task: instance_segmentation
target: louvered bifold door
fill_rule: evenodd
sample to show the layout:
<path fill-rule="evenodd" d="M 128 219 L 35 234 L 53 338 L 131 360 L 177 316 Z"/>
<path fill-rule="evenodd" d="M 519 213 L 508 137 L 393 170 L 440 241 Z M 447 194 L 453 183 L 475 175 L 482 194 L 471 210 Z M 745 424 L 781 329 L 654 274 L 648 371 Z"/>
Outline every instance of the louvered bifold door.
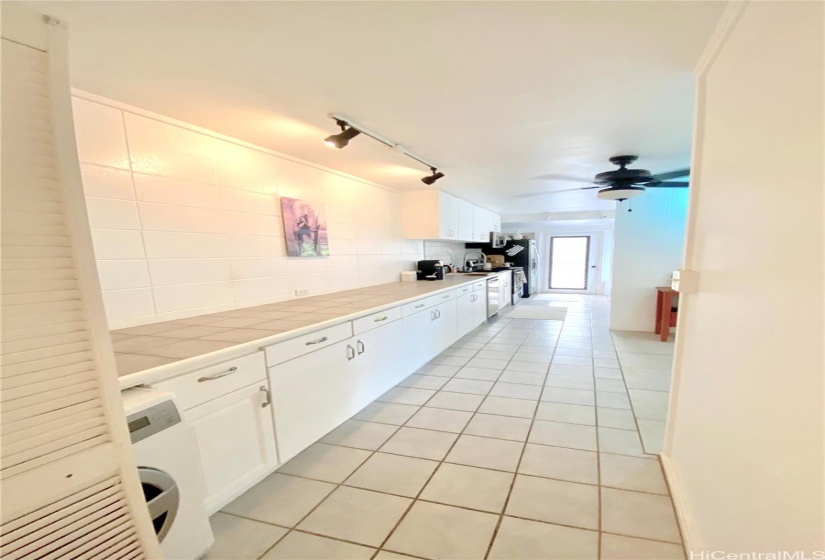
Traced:
<path fill-rule="evenodd" d="M 2 49 L 2 235 L 0 311 L 2 318 L 0 365 L 0 481 L 2 485 L 0 556 L 5 559 L 128 559 L 149 557 L 157 552 L 134 471 L 116 388 L 108 340 L 99 335 L 106 330 L 93 263 L 77 169 L 65 66 L 65 28 L 60 22 L 4 2 Z"/>

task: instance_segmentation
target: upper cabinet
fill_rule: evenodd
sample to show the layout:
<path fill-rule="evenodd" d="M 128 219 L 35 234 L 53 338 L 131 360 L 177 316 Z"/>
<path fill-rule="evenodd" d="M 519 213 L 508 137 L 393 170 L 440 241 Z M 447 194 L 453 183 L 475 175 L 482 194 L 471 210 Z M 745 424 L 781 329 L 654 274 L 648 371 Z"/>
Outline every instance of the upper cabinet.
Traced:
<path fill-rule="evenodd" d="M 499 215 L 443 192 L 434 190 L 404 192 L 402 196 L 402 234 L 405 239 L 444 240 L 475 242 L 489 241 L 490 231 L 500 231 L 501 220 Z"/>

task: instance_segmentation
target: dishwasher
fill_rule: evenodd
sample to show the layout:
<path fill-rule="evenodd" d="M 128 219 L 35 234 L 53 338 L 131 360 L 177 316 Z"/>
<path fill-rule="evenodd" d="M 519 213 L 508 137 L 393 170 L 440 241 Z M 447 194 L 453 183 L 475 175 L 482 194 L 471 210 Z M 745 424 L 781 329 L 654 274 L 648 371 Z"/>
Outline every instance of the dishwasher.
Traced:
<path fill-rule="evenodd" d="M 487 279 L 487 316 L 488 318 L 495 314 L 499 311 L 500 305 L 501 292 L 500 288 L 501 284 L 501 279 L 497 274 Z"/>

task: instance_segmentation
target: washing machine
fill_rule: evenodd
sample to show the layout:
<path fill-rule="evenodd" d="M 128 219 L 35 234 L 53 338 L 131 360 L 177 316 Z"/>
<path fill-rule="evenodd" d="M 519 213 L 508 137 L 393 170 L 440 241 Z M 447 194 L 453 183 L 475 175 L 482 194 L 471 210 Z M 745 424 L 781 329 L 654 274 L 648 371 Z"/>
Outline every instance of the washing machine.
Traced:
<path fill-rule="evenodd" d="M 183 421 L 171 393 L 151 389 L 135 388 L 122 391 L 123 403 L 144 495 L 165 560 L 193 560 L 203 555 L 214 541 L 205 506 L 205 483 L 200 465 L 194 430 Z"/>

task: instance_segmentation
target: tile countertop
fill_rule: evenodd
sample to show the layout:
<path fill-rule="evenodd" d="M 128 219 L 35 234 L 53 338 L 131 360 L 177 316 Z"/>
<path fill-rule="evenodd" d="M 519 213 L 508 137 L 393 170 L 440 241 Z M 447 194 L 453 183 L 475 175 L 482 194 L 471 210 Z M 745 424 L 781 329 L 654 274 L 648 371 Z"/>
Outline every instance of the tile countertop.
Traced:
<path fill-rule="evenodd" d="M 482 275 L 450 274 L 443 281 L 398 282 L 263 305 L 133 327 L 111 331 L 121 389 L 156 382 L 247 354 L 262 347 L 402 304 L 430 295 L 484 279 Z"/>

